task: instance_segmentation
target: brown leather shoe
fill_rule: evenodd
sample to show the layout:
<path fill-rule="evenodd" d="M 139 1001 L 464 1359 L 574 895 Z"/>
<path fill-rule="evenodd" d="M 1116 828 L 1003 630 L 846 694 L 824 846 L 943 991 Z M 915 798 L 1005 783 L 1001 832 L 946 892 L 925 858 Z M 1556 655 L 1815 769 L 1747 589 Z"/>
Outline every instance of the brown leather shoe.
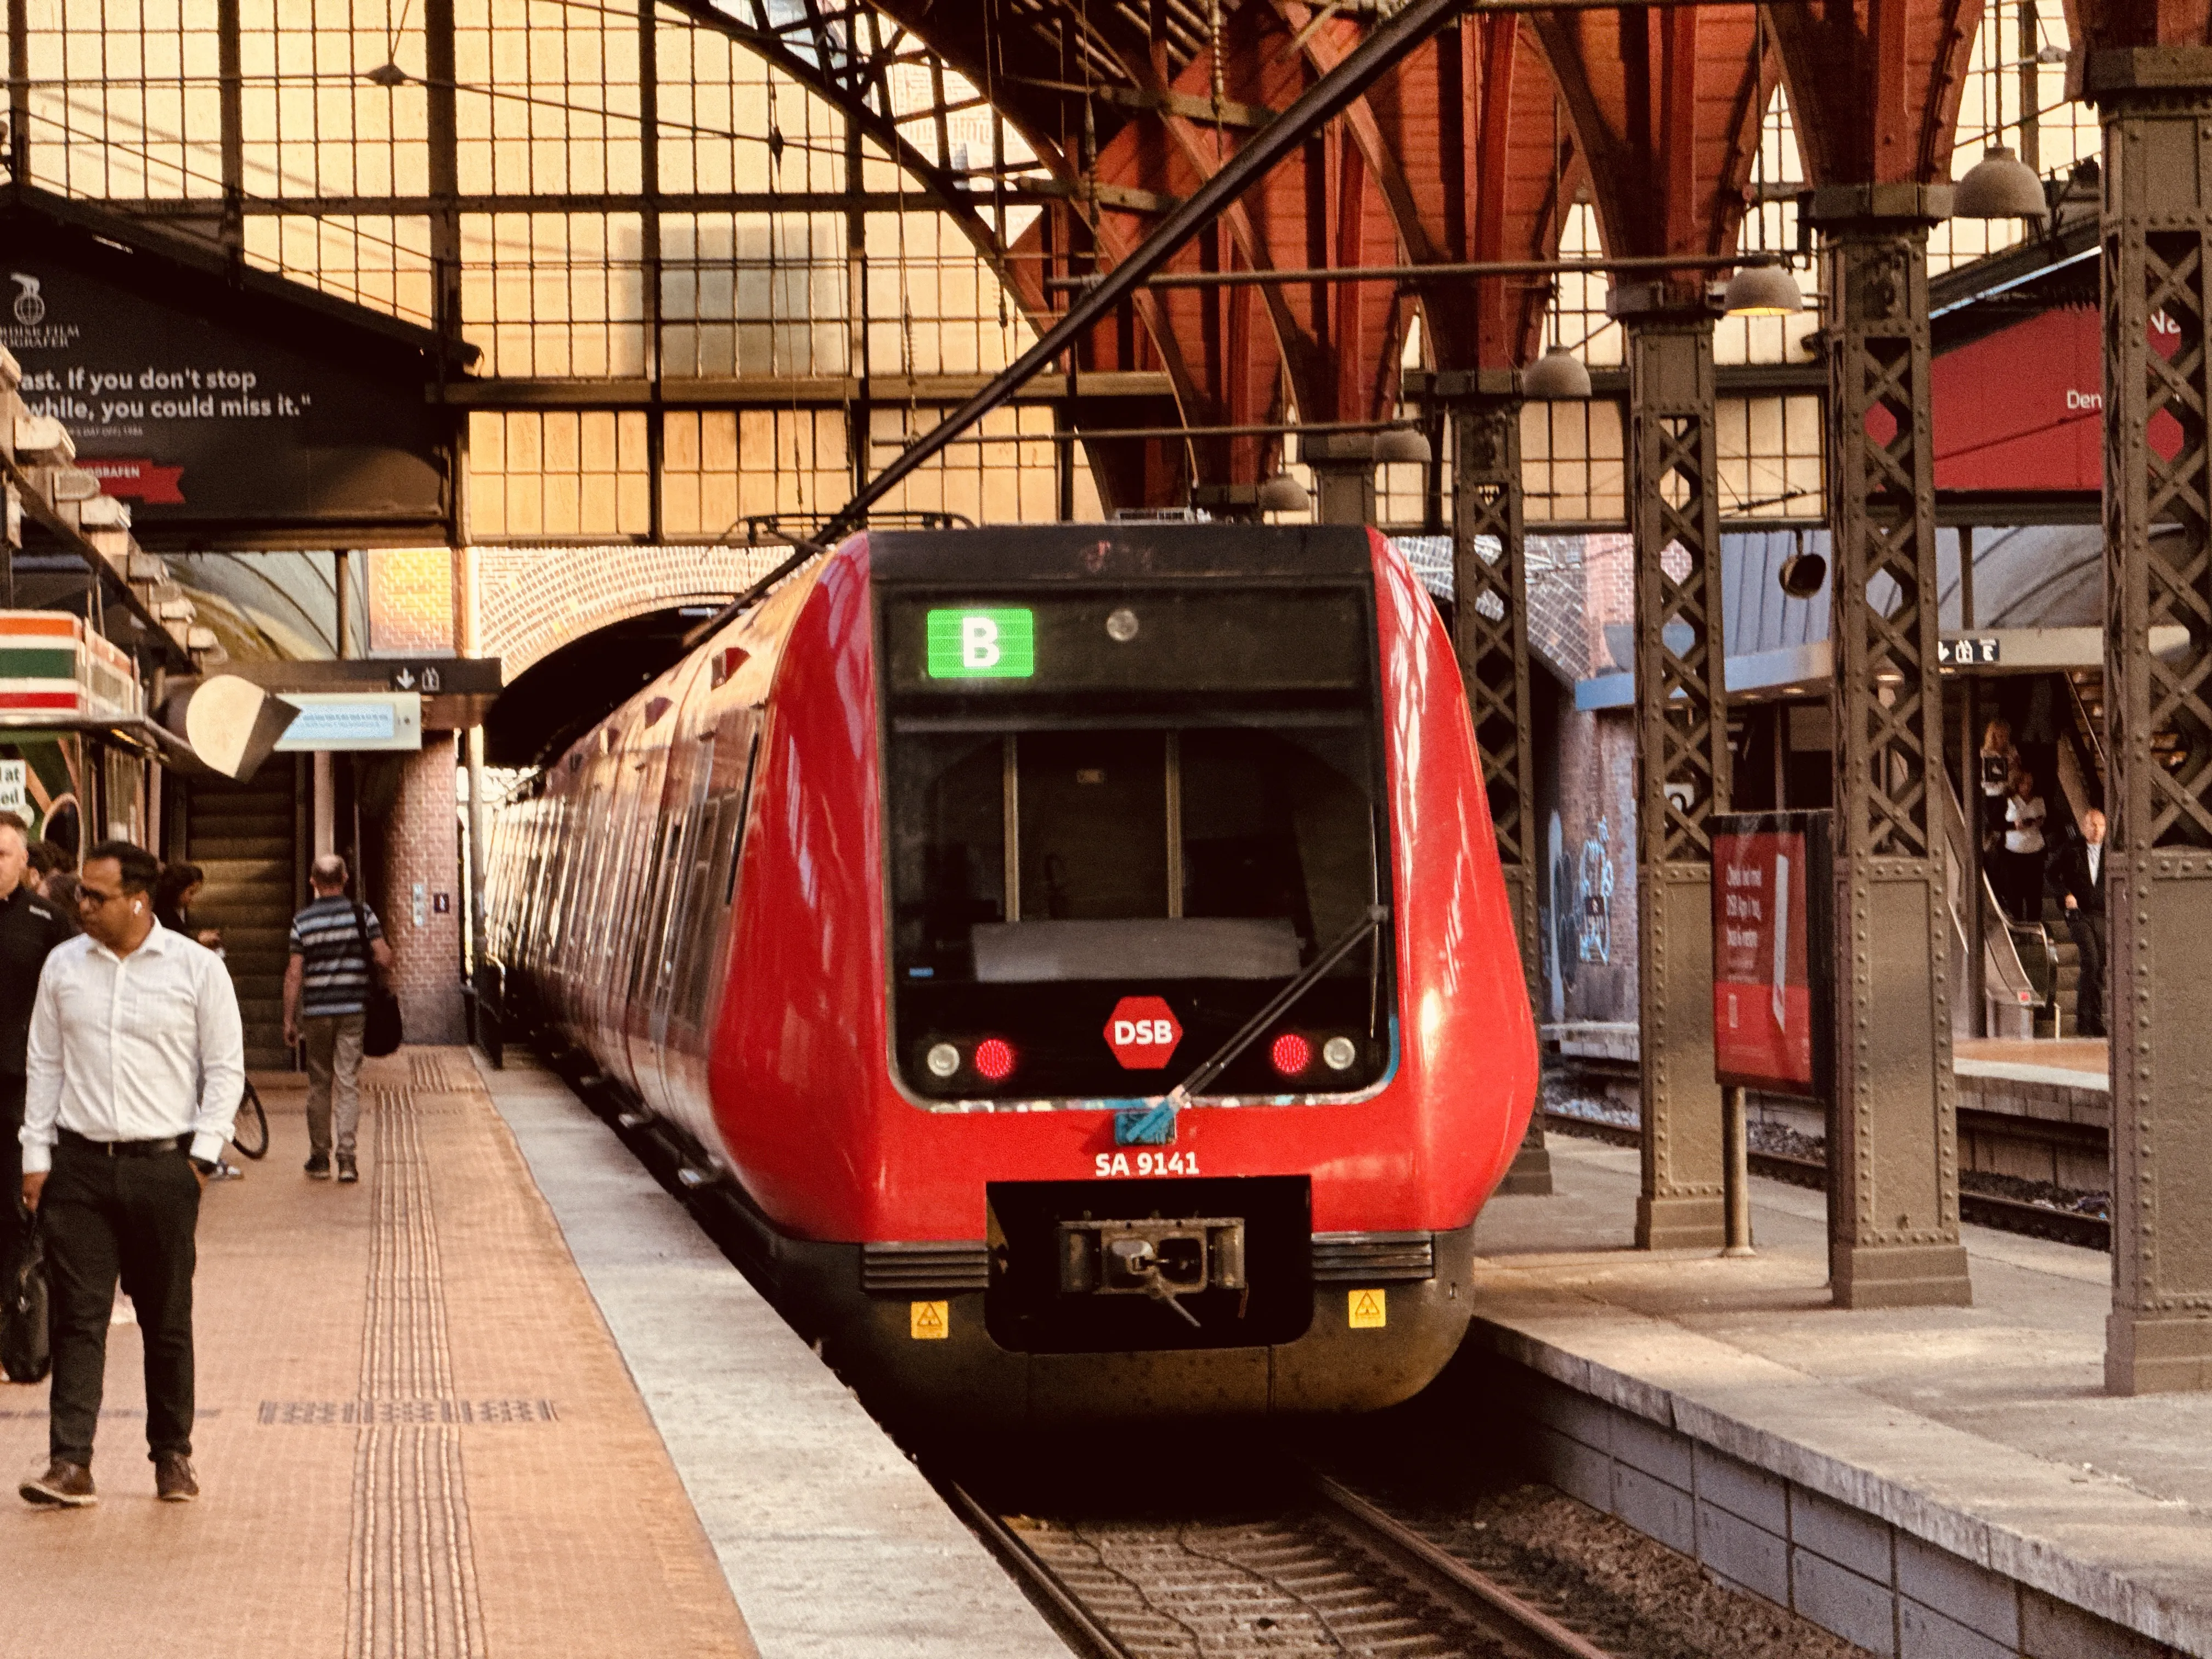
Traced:
<path fill-rule="evenodd" d="M 58 1459 L 52 1460 L 44 1475 L 21 1482 L 18 1491 L 25 1502 L 37 1507 L 74 1508 L 91 1506 L 98 1502 L 94 1481 L 88 1467 Z"/>
<path fill-rule="evenodd" d="M 189 1458 L 180 1453 L 172 1452 L 161 1455 L 155 1462 L 157 1498 L 162 1501 L 179 1503 L 194 1501 L 200 1496 L 200 1491 Z"/>

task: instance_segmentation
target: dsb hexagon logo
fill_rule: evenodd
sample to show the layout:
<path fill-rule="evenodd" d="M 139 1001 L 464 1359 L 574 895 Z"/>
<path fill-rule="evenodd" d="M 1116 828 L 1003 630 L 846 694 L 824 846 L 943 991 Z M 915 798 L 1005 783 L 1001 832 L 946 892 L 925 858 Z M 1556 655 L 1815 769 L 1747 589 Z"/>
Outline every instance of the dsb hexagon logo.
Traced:
<path fill-rule="evenodd" d="M 1167 1065 L 1183 1033 L 1166 1000 L 1158 996 L 1124 996 L 1115 1006 L 1103 1036 L 1121 1065 L 1127 1069 L 1160 1069 Z"/>

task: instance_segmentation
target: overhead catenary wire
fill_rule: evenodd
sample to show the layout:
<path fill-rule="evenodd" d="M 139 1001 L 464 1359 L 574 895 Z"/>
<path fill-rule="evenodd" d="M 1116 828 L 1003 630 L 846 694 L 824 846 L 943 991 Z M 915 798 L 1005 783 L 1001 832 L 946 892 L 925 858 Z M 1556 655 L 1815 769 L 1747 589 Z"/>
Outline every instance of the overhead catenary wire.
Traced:
<path fill-rule="evenodd" d="M 1095 288 L 1082 295 L 1023 356 L 973 398 L 899 454 L 823 525 L 819 539 L 829 544 L 865 519 L 867 511 L 977 421 L 1006 402 L 1161 267 L 1248 188 L 1450 21 L 1469 9 L 1469 0 L 1410 0 L 1367 36 L 1170 213 Z M 735 603 L 686 635 L 687 649 L 699 643 L 740 612 L 743 603 Z M 769 585 L 799 568 L 815 555 L 801 550 L 787 559 L 769 578 Z"/>

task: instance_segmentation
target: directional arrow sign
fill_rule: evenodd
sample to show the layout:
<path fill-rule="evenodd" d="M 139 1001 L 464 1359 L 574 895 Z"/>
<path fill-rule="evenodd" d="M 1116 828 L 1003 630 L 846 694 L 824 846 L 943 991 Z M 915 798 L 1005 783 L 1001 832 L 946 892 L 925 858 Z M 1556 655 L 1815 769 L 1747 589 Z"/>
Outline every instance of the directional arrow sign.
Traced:
<path fill-rule="evenodd" d="M 1182 1035 L 1182 1027 L 1164 999 L 1158 996 L 1130 996 L 1117 1002 L 1103 1030 L 1103 1038 L 1121 1065 L 1127 1069 L 1161 1069 L 1167 1066 Z"/>

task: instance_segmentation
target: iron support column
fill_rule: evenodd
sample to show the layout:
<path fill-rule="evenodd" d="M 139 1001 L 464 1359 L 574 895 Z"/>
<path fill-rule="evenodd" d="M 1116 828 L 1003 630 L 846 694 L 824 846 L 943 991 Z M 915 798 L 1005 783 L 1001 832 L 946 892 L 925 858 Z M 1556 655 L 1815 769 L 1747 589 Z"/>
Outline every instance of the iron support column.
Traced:
<path fill-rule="evenodd" d="M 1437 391 L 1449 410 L 1453 444 L 1454 636 L 1534 1018 L 1543 1004 L 1537 929 L 1537 860 L 1525 562 L 1525 526 L 1519 434 L 1521 404 L 1509 370 L 1438 374 Z M 1540 1106 L 1531 1119 L 1522 1146 L 1498 1191 L 1548 1196 L 1553 1183 Z"/>
<path fill-rule="evenodd" d="M 1615 285 L 1607 308 L 1627 325 L 1630 385 L 1628 453 L 1634 556 L 1634 652 L 1642 1179 L 1635 1234 L 1638 1249 L 1720 1249 L 1725 1243 L 1723 1114 L 1713 1065 L 1709 815 L 1727 811 L 1730 794 L 1714 415 L 1713 313 L 1699 285 Z"/>
<path fill-rule="evenodd" d="M 2207 450 L 2212 368 L 2207 356 L 2208 274 L 2212 252 L 2212 56 L 2198 47 L 2094 52 L 2087 66 L 2086 92 L 2100 104 L 2104 132 L 2102 245 L 2106 376 L 2106 653 L 2109 827 L 2107 860 L 2114 1286 L 2107 1329 L 2106 1389 L 2116 1395 L 2212 1388 L 2212 1175 L 2203 1154 L 2212 1127 L 2212 992 L 2205 942 L 2212 934 L 2212 450 Z M 2152 629 L 2185 628 L 2186 645 L 2157 658 L 2148 648 Z"/>
<path fill-rule="evenodd" d="M 1835 1304 L 1848 1308 L 1971 1304 L 1967 1257 L 1960 1242 L 1947 906 L 1935 790 L 1949 787 L 1943 769 L 1929 389 L 1930 343 L 1925 256 L 1928 224 L 1948 215 L 1948 187 L 1892 185 L 1816 191 L 1813 216 L 1826 234 L 1830 381 L 1829 514 L 1832 525 L 1837 1037 L 1829 1145 L 1831 1280 Z"/>
<path fill-rule="evenodd" d="M 1315 481 L 1318 521 L 1324 523 L 1373 526 L 1376 514 L 1375 439 L 1370 432 L 1304 434 L 1299 441 L 1299 458 L 1310 467 Z"/>

